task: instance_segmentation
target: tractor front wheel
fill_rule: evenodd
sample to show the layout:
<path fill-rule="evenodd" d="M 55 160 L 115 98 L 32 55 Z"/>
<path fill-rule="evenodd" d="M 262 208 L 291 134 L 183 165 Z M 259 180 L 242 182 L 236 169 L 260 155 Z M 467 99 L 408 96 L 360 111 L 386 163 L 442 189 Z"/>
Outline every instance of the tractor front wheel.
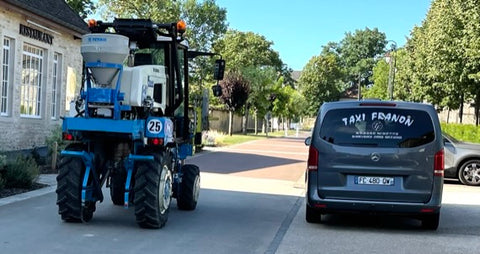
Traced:
<path fill-rule="evenodd" d="M 199 195 L 200 187 L 200 172 L 198 166 L 194 165 L 187 164 L 182 166 L 182 172 L 183 174 L 181 182 L 179 183 L 177 197 L 177 207 L 181 210 L 194 210 L 196 207 Z"/>

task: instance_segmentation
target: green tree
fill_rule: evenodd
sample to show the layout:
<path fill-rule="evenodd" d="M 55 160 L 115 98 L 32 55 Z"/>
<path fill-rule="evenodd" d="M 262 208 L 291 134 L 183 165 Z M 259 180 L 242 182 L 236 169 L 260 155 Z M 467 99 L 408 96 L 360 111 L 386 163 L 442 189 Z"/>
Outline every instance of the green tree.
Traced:
<path fill-rule="evenodd" d="M 90 15 L 94 13 L 96 9 L 96 7 L 95 3 L 91 0 L 66 0 L 66 3 L 77 13 L 84 19 L 85 19 Z"/>
<path fill-rule="evenodd" d="M 456 109 L 460 108 L 460 117 L 462 115 L 464 100 L 474 99 L 474 105 L 480 105 L 479 81 L 476 77 L 480 70 L 480 16 L 480 6 L 476 0 L 434 0 L 421 27 L 413 29 L 411 38 L 407 44 L 407 49 L 411 56 L 411 63 L 408 68 L 413 72 L 412 79 L 417 91 L 428 101 L 440 108 Z M 478 112 L 479 106 L 476 111 L 478 124 Z"/>
<path fill-rule="evenodd" d="M 307 105 L 305 99 L 299 91 L 294 89 L 290 86 L 285 84 L 282 76 L 274 85 L 272 94 L 274 95 L 274 99 L 272 102 L 272 111 L 274 115 L 280 117 L 284 126 L 284 128 L 288 128 L 289 123 L 292 119 L 298 121 L 300 117 L 304 115 L 304 110 Z"/>
<path fill-rule="evenodd" d="M 305 98 L 299 91 L 287 86 L 283 88 L 286 90 L 285 93 L 289 94 L 289 98 L 286 107 L 286 117 L 291 120 L 298 122 L 303 115 L 307 114 L 305 110 L 307 106 L 307 103 Z"/>
<path fill-rule="evenodd" d="M 99 7 L 105 8 L 105 18 L 141 18 L 150 19 L 155 22 L 162 23 L 167 23 L 176 22 L 181 19 L 186 21 L 187 26 L 186 37 L 189 41 L 190 48 L 202 51 L 208 51 L 212 49 L 213 42 L 222 36 L 227 31 L 226 14 L 226 9 L 218 7 L 214 0 L 206 0 L 199 2 L 196 0 L 137 0 L 126 1 L 120 0 L 99 0 Z"/>
<path fill-rule="evenodd" d="M 255 119 L 262 117 L 267 113 L 270 103 L 268 99 L 272 83 L 277 81 L 280 76 L 284 76 L 283 81 L 287 80 L 290 85 L 294 85 L 291 75 L 291 70 L 282 63 L 277 52 L 272 49 L 273 42 L 269 41 L 263 36 L 250 32 L 244 32 L 233 30 L 228 30 L 224 37 L 217 41 L 214 46 L 215 52 L 219 52 L 227 61 L 227 69 L 239 72 L 245 79 L 249 81 L 252 87 L 246 109 L 243 110 L 244 116 L 244 133 L 246 130 L 246 126 L 249 112 L 251 111 L 255 115 Z"/>
<path fill-rule="evenodd" d="M 319 108 L 319 106 L 325 102 L 339 100 L 343 88 L 343 84 L 342 80 L 338 78 L 343 76 L 341 65 L 339 63 L 339 58 L 334 54 L 326 54 L 328 55 L 313 56 L 304 68 L 299 79 L 299 89 L 305 98 L 307 106 L 306 109 L 306 113 L 311 116 L 315 115 Z"/>
<path fill-rule="evenodd" d="M 339 45 L 330 44 L 330 51 L 337 51 L 348 75 L 346 77 L 346 81 L 355 86 L 367 84 L 369 79 L 373 72 L 373 68 L 376 63 L 378 58 L 383 55 L 386 44 L 386 36 L 376 28 L 372 29 L 367 28 L 364 30 L 357 30 L 352 35 L 349 31 Z"/>
<path fill-rule="evenodd" d="M 394 66 L 391 67 L 395 69 L 395 72 L 393 78 L 392 76 L 394 88 L 394 99 L 396 100 L 415 101 L 415 98 L 412 94 L 412 89 L 410 79 L 410 75 L 407 75 L 408 53 L 403 47 L 395 51 L 390 52 L 393 61 L 394 57 Z M 373 85 L 366 89 L 363 94 L 363 98 L 376 98 L 384 100 L 389 100 L 388 87 L 388 83 L 390 68 L 390 64 L 383 59 L 380 59 L 373 68 L 373 73 L 372 77 Z"/>
<path fill-rule="evenodd" d="M 426 24 L 426 47 L 424 48 L 427 58 L 427 78 L 431 81 L 431 85 L 426 91 L 426 99 L 441 108 L 446 107 L 453 109 L 460 107 L 459 98 L 459 93 L 462 93 L 464 89 L 461 84 L 460 77 L 463 68 L 462 63 L 463 49 L 453 46 L 458 44 L 462 31 L 462 26 L 455 13 L 455 6 L 452 1 L 433 1 L 426 19 L 425 26 Z"/>
<path fill-rule="evenodd" d="M 189 39 L 189 45 L 192 50 L 207 52 L 212 51 L 213 42 L 219 39 L 227 31 L 226 14 L 226 9 L 220 7 L 216 5 L 214 0 L 206 0 L 199 2 L 196 0 L 186 0 L 181 6 L 181 17 L 187 24 L 187 29 L 185 37 Z M 208 99 L 203 97 L 205 87 L 204 83 L 213 83 L 212 75 L 214 67 L 214 62 L 215 58 L 207 57 L 195 57 L 190 63 L 190 85 L 191 89 L 190 93 L 192 98 L 201 98 L 206 101 Z M 204 120 L 207 120 L 206 115 Z"/>
<path fill-rule="evenodd" d="M 389 68 L 390 68 L 389 64 L 384 61 L 378 61 L 376 65 L 373 68 L 373 85 L 370 87 L 364 90 L 363 94 L 363 98 L 375 98 L 385 100 L 389 100 L 388 90 L 387 92 L 388 82 Z"/>
<path fill-rule="evenodd" d="M 184 4 L 181 5 L 181 19 L 185 20 L 187 26 L 191 29 L 187 29 L 186 36 L 189 40 L 191 48 L 198 50 L 208 51 L 212 48 L 212 44 L 222 36 L 227 31 L 226 12 L 226 8 L 220 8 L 215 2 L 215 0 L 206 0 L 199 2 L 196 0 L 186 0 Z"/>
<path fill-rule="evenodd" d="M 235 30 L 228 30 L 223 38 L 222 38 L 216 42 L 214 47 L 215 51 L 221 53 L 224 58 L 228 59 L 226 68 L 230 70 L 234 69 L 239 70 L 252 66 L 257 67 L 269 66 L 273 67 L 278 71 L 282 70 L 283 65 L 278 53 L 272 49 L 273 42 L 267 40 L 264 36 L 250 32 L 243 32 Z"/>
<path fill-rule="evenodd" d="M 114 17 L 125 18 L 145 18 L 160 23 L 168 23 L 175 22 L 182 19 L 187 23 L 187 29 L 185 35 L 189 43 L 190 49 L 207 52 L 212 51 L 213 42 L 222 36 L 227 31 L 226 14 L 226 10 L 217 6 L 214 0 L 205 0 L 201 1 L 193 0 L 133 0 L 129 1 L 117 0 L 99 0 L 100 8 L 106 9 L 104 18 L 109 19 Z M 203 98 L 204 91 L 204 82 L 213 83 L 213 69 L 214 59 L 206 57 L 196 57 L 190 63 L 190 74 L 189 78 L 190 88 L 190 100 Z"/>
<path fill-rule="evenodd" d="M 247 113 L 245 118 L 248 119 L 248 114 L 249 112 L 253 114 L 255 123 L 255 134 L 257 134 L 258 118 L 263 119 L 264 117 L 270 109 L 271 105 L 270 97 L 273 92 L 273 86 L 277 79 L 277 73 L 273 67 L 256 67 L 250 66 L 242 69 L 242 75 L 249 81 L 250 87 L 250 93 L 247 102 L 248 107 L 245 113 Z"/>
<path fill-rule="evenodd" d="M 463 30 L 461 42 L 461 46 L 465 51 L 464 61 L 465 61 L 464 69 L 462 73 L 462 76 L 465 80 L 466 93 L 468 94 L 473 98 L 475 111 L 476 125 L 480 125 L 480 6 L 478 1 L 474 0 L 467 0 L 463 1 L 456 1 L 458 4 L 456 14 L 463 25 Z"/>
<path fill-rule="evenodd" d="M 178 21 L 180 19 L 181 5 L 184 1 L 162 0 L 131 0 L 127 1 L 121 0 L 98 0 L 99 8 L 104 9 L 103 18 L 108 19 L 112 19 L 113 17 L 122 18 L 148 18 L 156 22 L 163 23 L 169 23 Z"/>

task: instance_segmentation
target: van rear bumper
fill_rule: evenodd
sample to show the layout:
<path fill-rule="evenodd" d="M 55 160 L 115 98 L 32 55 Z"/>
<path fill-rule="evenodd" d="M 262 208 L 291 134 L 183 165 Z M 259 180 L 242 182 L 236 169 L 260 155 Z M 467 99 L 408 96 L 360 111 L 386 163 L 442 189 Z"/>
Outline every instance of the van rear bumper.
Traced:
<path fill-rule="evenodd" d="M 443 178 L 441 177 L 435 179 L 431 197 L 429 201 L 425 203 L 385 201 L 359 200 L 321 198 L 317 191 L 316 172 L 309 172 L 307 177 L 306 188 L 306 199 L 307 205 L 322 214 L 335 213 L 371 213 L 403 215 L 415 216 L 420 215 L 436 214 L 440 213 L 443 187 Z"/>
<path fill-rule="evenodd" d="M 356 213 L 379 214 L 409 215 L 412 216 L 419 215 L 436 214 L 440 213 L 441 206 L 433 206 L 428 204 L 410 203 L 376 202 L 367 201 L 337 200 L 322 199 L 320 200 L 309 200 L 307 197 L 307 205 L 322 214 L 339 213 Z"/>

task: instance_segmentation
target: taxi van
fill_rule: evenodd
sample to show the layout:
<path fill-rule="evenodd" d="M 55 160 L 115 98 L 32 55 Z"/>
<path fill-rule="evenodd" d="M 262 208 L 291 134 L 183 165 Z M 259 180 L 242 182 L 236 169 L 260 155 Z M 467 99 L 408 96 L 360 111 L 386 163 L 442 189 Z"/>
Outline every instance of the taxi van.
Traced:
<path fill-rule="evenodd" d="M 405 215 L 421 220 L 422 228 L 436 230 L 439 224 L 444 174 L 444 149 L 441 129 L 437 113 L 432 105 L 419 103 L 390 101 L 344 101 L 324 103 L 320 108 L 311 136 L 304 141 L 309 147 L 309 153 L 306 174 L 306 221 L 312 223 L 320 223 L 323 214 L 343 212 Z"/>

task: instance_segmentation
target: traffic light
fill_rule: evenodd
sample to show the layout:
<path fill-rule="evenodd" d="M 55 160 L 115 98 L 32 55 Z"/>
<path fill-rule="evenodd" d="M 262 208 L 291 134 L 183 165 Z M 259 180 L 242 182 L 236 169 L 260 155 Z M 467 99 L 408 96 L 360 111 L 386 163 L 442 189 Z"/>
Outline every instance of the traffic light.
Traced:
<path fill-rule="evenodd" d="M 217 84 L 217 85 L 212 86 L 213 95 L 216 97 L 218 97 L 222 95 L 222 88 L 221 86 Z"/>

